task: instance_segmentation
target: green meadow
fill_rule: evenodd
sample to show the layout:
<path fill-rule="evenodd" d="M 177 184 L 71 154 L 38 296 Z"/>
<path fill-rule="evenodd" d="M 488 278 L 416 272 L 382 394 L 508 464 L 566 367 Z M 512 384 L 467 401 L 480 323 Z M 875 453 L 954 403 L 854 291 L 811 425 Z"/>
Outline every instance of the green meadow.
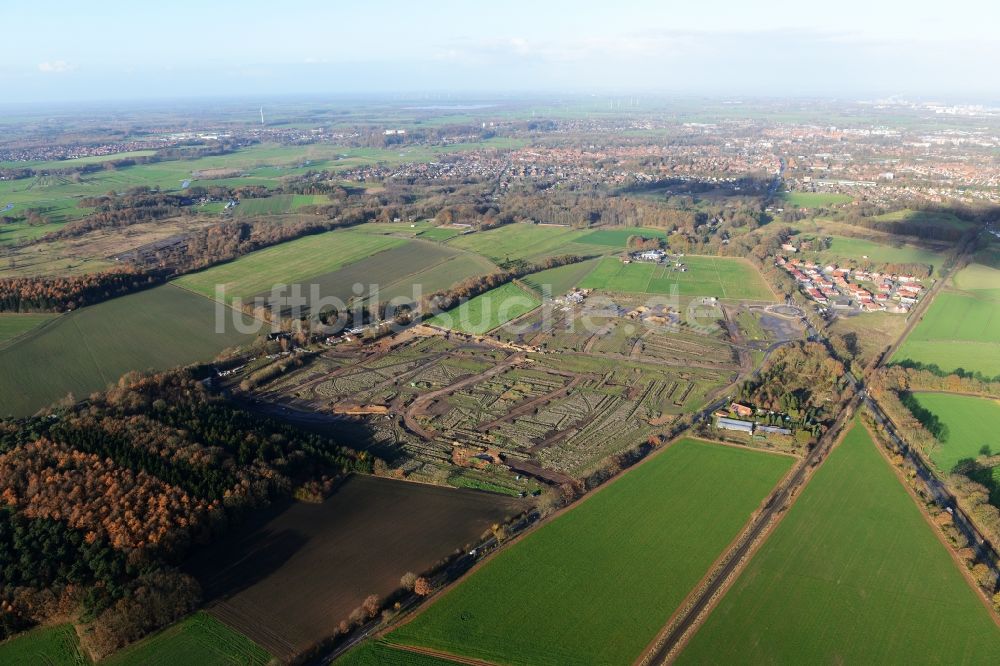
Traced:
<path fill-rule="evenodd" d="M 604 258 L 590 274 L 580 283 L 580 287 L 615 292 L 664 295 L 670 295 L 675 286 L 681 298 L 698 297 L 714 297 L 731 300 L 774 300 L 774 295 L 752 265 L 740 259 L 702 256 L 687 256 L 680 260 L 688 267 L 685 273 L 673 268 L 672 263 L 667 265 L 638 262 L 625 263 L 615 257 Z"/>
<path fill-rule="evenodd" d="M 962 292 L 945 289 L 938 294 L 928 308 L 922 319 L 905 340 L 893 357 L 893 361 L 910 360 L 925 364 L 935 364 L 944 371 L 949 372 L 961 368 L 971 372 L 977 371 L 989 377 L 1000 375 L 1000 300 L 992 298 L 992 294 L 974 291 Z"/>
<path fill-rule="evenodd" d="M 494 229 L 462 235 L 450 241 L 450 245 L 472 251 L 487 257 L 496 262 L 503 262 L 507 260 L 532 260 L 550 256 L 575 253 L 573 244 L 586 233 L 567 227 L 538 225 L 525 223 L 505 225 Z"/>
<path fill-rule="evenodd" d="M 598 264 L 598 258 L 585 261 L 561 266 L 531 274 L 524 277 L 521 281 L 539 294 L 543 295 L 547 294 L 553 297 L 558 297 L 568 292 L 579 284 Z"/>
<path fill-rule="evenodd" d="M 983 664 L 1000 662 L 1000 629 L 947 550 L 861 425 L 856 423 L 814 476 L 765 543 L 680 654 L 678 664 Z"/>
<path fill-rule="evenodd" d="M 939 438 L 940 446 L 929 455 L 940 470 L 948 474 L 963 460 L 974 459 L 981 455 L 1000 455 L 1000 439 L 997 435 L 1000 431 L 1000 401 L 989 398 L 943 393 L 917 392 L 913 394 L 918 405 L 937 417 L 944 428 Z"/>
<path fill-rule="evenodd" d="M 635 227 L 623 227 L 619 228 L 608 228 L 595 230 L 581 237 L 577 242 L 587 244 L 623 249 L 631 236 L 641 236 L 647 238 L 667 238 L 668 234 L 662 229 Z"/>
<path fill-rule="evenodd" d="M 899 264 L 905 263 L 928 264 L 933 266 L 935 273 L 939 272 L 943 258 L 941 254 L 931 249 L 908 243 L 883 244 L 869 239 L 833 235 L 830 247 L 819 251 L 808 251 L 803 253 L 804 257 L 813 259 L 823 263 L 829 263 L 865 265 L 867 263 L 877 265 L 894 263 Z"/>
<path fill-rule="evenodd" d="M 452 309 L 434 316 L 427 320 L 427 324 L 471 334 L 482 334 L 494 329 L 532 310 L 541 305 L 541 301 L 534 293 L 530 293 L 513 283 L 507 283 L 471 299 Z"/>

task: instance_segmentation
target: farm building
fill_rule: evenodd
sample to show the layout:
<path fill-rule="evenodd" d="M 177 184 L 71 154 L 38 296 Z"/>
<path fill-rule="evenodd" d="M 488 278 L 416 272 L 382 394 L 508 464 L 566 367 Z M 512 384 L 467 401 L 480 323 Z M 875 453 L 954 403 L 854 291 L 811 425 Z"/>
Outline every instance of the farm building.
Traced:
<path fill-rule="evenodd" d="M 754 410 L 749 406 L 740 403 L 734 402 L 730 406 L 731 411 L 739 416 L 744 417 L 748 417 L 752 415 Z"/>
<path fill-rule="evenodd" d="M 723 429 L 740 431 L 750 433 L 752 433 L 754 424 L 752 422 L 733 419 L 725 417 L 717 417 L 717 426 Z"/>
<path fill-rule="evenodd" d="M 758 425 L 757 428 L 758 431 L 762 431 L 768 433 L 788 435 L 792 434 L 790 429 L 775 426 L 763 425 Z"/>

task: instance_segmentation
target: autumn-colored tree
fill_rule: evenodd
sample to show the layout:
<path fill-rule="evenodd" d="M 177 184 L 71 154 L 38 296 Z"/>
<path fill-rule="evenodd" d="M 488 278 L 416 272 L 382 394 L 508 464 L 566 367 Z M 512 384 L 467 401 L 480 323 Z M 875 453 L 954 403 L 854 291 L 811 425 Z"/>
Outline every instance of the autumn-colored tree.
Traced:
<path fill-rule="evenodd" d="M 413 590 L 418 596 L 428 596 L 432 591 L 432 587 L 430 581 L 426 578 L 421 576 L 415 580 Z"/>

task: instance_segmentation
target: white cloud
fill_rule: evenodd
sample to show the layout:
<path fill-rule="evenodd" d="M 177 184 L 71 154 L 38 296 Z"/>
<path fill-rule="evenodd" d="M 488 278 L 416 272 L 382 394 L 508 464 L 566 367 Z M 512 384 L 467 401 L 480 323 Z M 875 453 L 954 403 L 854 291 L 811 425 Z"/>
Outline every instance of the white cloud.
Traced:
<path fill-rule="evenodd" d="M 40 63 L 37 65 L 38 70 L 43 73 L 63 73 L 74 70 L 76 66 L 64 60 L 53 60 Z"/>

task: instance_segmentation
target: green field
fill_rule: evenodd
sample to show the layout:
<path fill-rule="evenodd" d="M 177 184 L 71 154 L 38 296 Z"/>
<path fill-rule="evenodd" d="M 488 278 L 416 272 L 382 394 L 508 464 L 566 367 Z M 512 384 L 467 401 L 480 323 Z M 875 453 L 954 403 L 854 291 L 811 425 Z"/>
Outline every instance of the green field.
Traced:
<path fill-rule="evenodd" d="M 556 297 L 563 295 L 579 284 L 598 264 L 597 258 L 585 261 L 549 269 L 526 276 L 521 281 L 540 294 L 546 294 Z"/>
<path fill-rule="evenodd" d="M 336 662 L 338 666 L 454 666 L 454 662 L 447 660 L 443 660 L 430 656 L 408 651 L 402 648 L 392 646 L 380 640 L 372 640 L 364 643 L 348 652 Z"/>
<path fill-rule="evenodd" d="M 410 238 L 418 236 L 425 231 L 433 228 L 433 224 L 428 220 L 420 220 L 416 222 L 370 222 L 350 227 L 351 231 L 379 235 L 397 235 Z"/>
<path fill-rule="evenodd" d="M 959 292 L 945 289 L 936 296 L 920 322 L 908 336 L 893 357 L 894 361 L 909 360 L 927 364 L 935 364 L 947 372 L 962 368 L 970 372 L 978 371 L 989 377 L 1000 375 L 1000 300 L 991 298 L 992 293 L 979 291 Z"/>
<path fill-rule="evenodd" d="M 434 227 L 421 232 L 419 236 L 424 239 L 441 242 L 449 240 L 459 235 L 460 232 L 456 229 L 452 228 L 438 227 Z"/>
<path fill-rule="evenodd" d="M 40 627 L 19 635 L 0 643 L 0 664 L 12 664 L 56 666 L 84 666 L 92 662 L 80 651 L 76 632 L 70 624 L 51 627 Z"/>
<path fill-rule="evenodd" d="M 980 455 L 1000 455 L 1000 438 L 996 437 L 1000 429 L 1000 401 L 988 398 L 942 393 L 918 392 L 913 394 L 919 405 L 939 418 L 946 429 L 940 438 L 941 444 L 930 456 L 941 471 L 948 473 L 963 459 L 975 458 Z"/>
<path fill-rule="evenodd" d="M 505 664 L 629 663 L 636 658 L 792 464 L 792 458 L 687 439 L 677 442 L 490 560 L 409 622 L 387 636 L 390 643 L 430 647 L 455 654 Z"/>
<path fill-rule="evenodd" d="M 1000 301 L 1000 271 L 995 267 L 978 263 L 972 263 L 961 270 L 952 278 L 955 288 L 972 293 L 977 296 L 990 298 L 996 301 Z"/>
<path fill-rule="evenodd" d="M 42 313 L 38 314 L 0 313 L 0 346 L 51 320 L 58 315 Z"/>
<path fill-rule="evenodd" d="M 852 264 L 864 265 L 869 262 L 874 265 L 912 263 L 933 265 L 935 272 L 939 271 L 943 258 L 941 254 L 930 249 L 912 244 L 900 243 L 889 245 L 866 239 L 833 235 L 830 248 L 814 252 L 806 251 L 803 256 L 823 263 Z"/>
<path fill-rule="evenodd" d="M 541 305 L 541 301 L 533 292 L 529 292 L 512 283 L 507 283 L 471 299 L 455 308 L 434 316 L 427 320 L 427 324 L 471 334 L 483 334 L 532 310 Z"/>
<path fill-rule="evenodd" d="M 509 260 L 524 259 L 530 260 L 550 256 L 574 253 L 573 243 L 586 233 L 568 227 L 539 225 L 521 223 L 507 225 L 490 230 L 461 235 L 448 243 L 453 246 L 473 251 L 498 262 Z"/>
<path fill-rule="evenodd" d="M 199 612 L 178 623 L 115 654 L 100 663 L 110 666 L 172 666 L 176 664 L 187 664 L 203 666 L 267 665 L 272 657 L 249 639 L 231 629 L 206 613 Z"/>
<path fill-rule="evenodd" d="M 465 278 L 494 272 L 498 269 L 487 259 L 478 255 L 464 252 L 453 256 L 445 262 L 433 265 L 396 281 L 380 284 L 378 296 L 382 302 L 393 301 L 397 303 L 402 299 L 410 300 L 415 293 L 414 286 L 419 285 L 421 294 L 425 295 L 450 288 Z"/>
<path fill-rule="evenodd" d="M 629 237 L 634 235 L 649 238 L 667 238 L 667 234 L 664 230 L 652 228 L 630 227 L 599 229 L 580 237 L 577 242 L 587 244 L 612 247 L 618 249 L 624 248 Z"/>
<path fill-rule="evenodd" d="M 304 206 L 315 205 L 321 205 L 330 203 L 329 197 L 322 195 L 299 195 L 285 194 L 261 198 L 243 199 L 235 210 L 235 217 L 251 217 L 265 215 L 273 215 L 289 213 Z"/>
<path fill-rule="evenodd" d="M 494 272 L 497 268 L 485 258 L 429 241 L 396 239 L 367 236 L 366 238 L 384 239 L 399 244 L 330 272 L 312 276 L 300 283 L 302 293 L 310 303 L 313 284 L 322 298 L 338 298 L 344 305 L 356 297 L 376 298 L 382 303 L 394 297 L 405 297 L 409 300 L 447 288 L 470 276 Z M 267 297 L 268 291 L 257 295 Z"/>
<path fill-rule="evenodd" d="M 734 663 L 747 664 L 983 664 L 1000 662 L 1000 629 L 906 490 L 876 449 L 864 427 L 856 424 L 811 480 L 787 514 L 679 657 L 678 664 Z"/>
<path fill-rule="evenodd" d="M 350 230 L 338 230 L 309 236 L 256 251 L 230 262 L 179 278 L 174 282 L 184 288 L 214 299 L 217 285 L 224 285 L 226 300 L 236 298 L 246 299 L 268 291 L 276 284 L 295 284 L 335 270 L 384 250 L 404 244 L 405 239 L 361 233 Z"/>
<path fill-rule="evenodd" d="M 225 332 L 215 333 L 215 303 L 171 285 L 163 286 L 110 300 L 63 315 L 50 324 L 0 350 L 0 414 L 27 415 L 71 392 L 79 399 L 102 389 L 130 370 L 161 369 L 211 359 L 222 350 L 250 340 L 252 336 L 235 332 L 228 310 Z"/>
<path fill-rule="evenodd" d="M 721 299 L 773 301 L 775 297 L 757 271 L 748 263 L 740 259 L 698 256 L 687 256 L 682 259 L 688 270 L 684 272 L 673 270 L 670 265 L 635 262 L 627 264 L 615 257 L 604 258 L 592 272 L 580 283 L 580 287 L 616 292 L 665 295 L 669 295 L 676 285 L 679 296 L 684 298 L 713 296 Z"/>
<path fill-rule="evenodd" d="M 781 194 L 781 199 L 789 205 L 799 208 L 816 208 L 827 207 L 847 203 L 853 200 L 853 197 L 845 194 L 818 192 L 805 192 L 789 191 Z"/>
<path fill-rule="evenodd" d="M 876 216 L 870 219 L 885 223 L 906 222 L 909 226 L 924 229 L 939 227 L 953 227 L 963 230 L 971 228 L 975 223 L 960 219 L 950 212 L 936 211 L 926 211 L 905 209 Z M 894 228 L 898 225 L 890 225 Z"/>

